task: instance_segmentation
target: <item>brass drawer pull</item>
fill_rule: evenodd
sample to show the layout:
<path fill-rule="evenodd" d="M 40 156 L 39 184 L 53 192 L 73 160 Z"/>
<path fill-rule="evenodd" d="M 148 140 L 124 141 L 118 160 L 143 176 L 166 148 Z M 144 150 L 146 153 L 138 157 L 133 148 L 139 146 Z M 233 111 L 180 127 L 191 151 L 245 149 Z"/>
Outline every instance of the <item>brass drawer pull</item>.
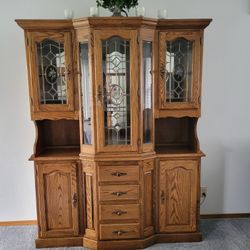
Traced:
<path fill-rule="evenodd" d="M 116 215 L 120 216 L 124 214 L 128 214 L 126 213 L 128 212 L 120 210 L 116 210 L 112 212 L 112 214 L 116 214 Z"/>
<path fill-rule="evenodd" d="M 111 233 L 118 235 L 116 236 L 120 236 L 124 234 L 128 233 L 128 231 L 118 230 L 114 231 Z"/>
<path fill-rule="evenodd" d="M 119 172 L 115 172 L 110 174 L 113 176 L 119 177 L 127 175 L 127 173 Z"/>
<path fill-rule="evenodd" d="M 127 192 L 118 192 L 120 191 L 111 193 L 113 195 L 119 196 L 127 194 Z"/>

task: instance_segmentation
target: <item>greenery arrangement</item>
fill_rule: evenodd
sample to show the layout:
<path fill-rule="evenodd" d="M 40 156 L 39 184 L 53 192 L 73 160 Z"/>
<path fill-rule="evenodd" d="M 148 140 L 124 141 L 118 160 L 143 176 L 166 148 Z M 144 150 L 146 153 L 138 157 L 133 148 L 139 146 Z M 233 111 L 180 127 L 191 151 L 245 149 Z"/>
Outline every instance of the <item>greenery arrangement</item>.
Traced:
<path fill-rule="evenodd" d="M 127 16 L 127 12 L 124 10 L 129 10 L 130 8 L 135 7 L 138 5 L 138 0 L 96 0 L 97 5 L 98 7 L 102 7 L 108 9 L 112 12 L 113 12 L 113 15 L 117 16 L 121 15 L 121 12 L 124 12 Z"/>

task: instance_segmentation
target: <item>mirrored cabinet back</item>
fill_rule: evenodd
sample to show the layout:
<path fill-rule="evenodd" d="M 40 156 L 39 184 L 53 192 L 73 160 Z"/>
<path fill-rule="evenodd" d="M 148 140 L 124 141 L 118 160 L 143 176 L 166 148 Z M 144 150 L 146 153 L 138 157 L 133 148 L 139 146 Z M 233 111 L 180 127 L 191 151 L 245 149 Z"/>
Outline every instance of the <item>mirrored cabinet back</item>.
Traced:
<path fill-rule="evenodd" d="M 72 20 L 16 20 L 17 24 L 23 28 L 25 36 L 27 67 L 29 86 L 31 119 L 35 122 L 36 136 L 33 154 L 30 159 L 34 161 L 37 205 L 38 236 L 36 240 L 36 247 L 84 246 L 91 249 L 141 249 L 158 242 L 200 241 L 202 236 L 199 230 L 200 165 L 202 154 L 197 135 L 197 122 L 201 112 L 201 94 L 203 34 L 211 19 L 158 19 L 139 17 L 92 17 Z"/>

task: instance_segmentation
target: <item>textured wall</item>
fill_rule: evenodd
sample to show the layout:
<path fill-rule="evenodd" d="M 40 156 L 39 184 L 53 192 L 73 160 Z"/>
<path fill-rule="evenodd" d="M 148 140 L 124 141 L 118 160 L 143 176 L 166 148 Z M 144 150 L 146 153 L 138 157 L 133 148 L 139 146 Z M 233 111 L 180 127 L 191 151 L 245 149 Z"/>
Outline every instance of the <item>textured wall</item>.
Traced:
<path fill-rule="evenodd" d="M 202 117 L 199 122 L 199 135 L 202 149 L 208 156 L 202 160 L 202 185 L 208 187 L 208 197 L 201 209 L 202 213 L 231 213 L 250 212 L 250 201 L 249 197 L 250 183 L 250 97 L 250 71 L 249 64 L 250 52 L 249 48 L 250 40 L 249 26 L 250 20 L 248 0 L 223 0 L 219 1 L 213 0 L 208 1 L 200 0 L 159 0 L 153 1 L 145 0 L 139 1 L 145 7 L 147 16 L 156 17 L 158 8 L 167 8 L 169 18 L 199 18 L 210 17 L 214 19 L 212 23 L 205 32 L 203 82 Z M 0 121 L 0 221 L 36 219 L 34 181 L 32 163 L 27 161 L 32 151 L 34 139 L 34 128 L 29 115 L 28 91 L 23 32 L 15 23 L 13 19 L 22 18 L 63 18 L 63 9 L 68 8 L 74 9 L 76 17 L 88 15 L 89 7 L 95 5 L 95 0 L 45 0 L 41 1 L 25 0 L 1 1 L 0 29 L 1 33 L 0 46 L 0 112 L 1 116 Z M 102 10 L 102 15 L 109 15 L 109 13 Z"/>

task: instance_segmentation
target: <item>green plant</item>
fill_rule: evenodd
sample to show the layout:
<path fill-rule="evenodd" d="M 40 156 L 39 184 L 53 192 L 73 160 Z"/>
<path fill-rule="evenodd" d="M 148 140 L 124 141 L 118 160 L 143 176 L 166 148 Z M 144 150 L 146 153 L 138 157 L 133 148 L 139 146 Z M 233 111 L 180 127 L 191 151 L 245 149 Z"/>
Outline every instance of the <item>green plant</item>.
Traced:
<path fill-rule="evenodd" d="M 138 0 L 96 0 L 97 6 L 100 7 L 106 8 L 112 11 L 117 8 L 121 10 L 127 9 L 128 10 L 133 7 L 136 7 L 138 4 Z"/>

